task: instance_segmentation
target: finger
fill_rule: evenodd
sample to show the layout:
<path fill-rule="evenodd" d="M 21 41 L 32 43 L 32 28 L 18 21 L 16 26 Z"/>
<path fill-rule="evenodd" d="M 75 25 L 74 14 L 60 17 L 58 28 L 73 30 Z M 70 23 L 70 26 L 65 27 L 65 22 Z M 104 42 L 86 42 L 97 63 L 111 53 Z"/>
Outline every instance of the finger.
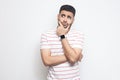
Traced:
<path fill-rule="evenodd" d="M 69 24 L 67 28 L 64 29 L 68 30 L 70 27 L 70 26 Z"/>
<path fill-rule="evenodd" d="M 61 22 L 59 20 L 58 22 L 59 26 L 63 26 Z"/>
<path fill-rule="evenodd" d="M 80 63 L 83 57 L 82 53 L 80 57 L 79 58 Z"/>
<path fill-rule="evenodd" d="M 60 21 L 58 21 L 58 25 L 57 27 L 58 29 L 61 25 Z"/>
<path fill-rule="evenodd" d="M 80 63 L 81 62 L 81 58 L 79 58 Z"/>

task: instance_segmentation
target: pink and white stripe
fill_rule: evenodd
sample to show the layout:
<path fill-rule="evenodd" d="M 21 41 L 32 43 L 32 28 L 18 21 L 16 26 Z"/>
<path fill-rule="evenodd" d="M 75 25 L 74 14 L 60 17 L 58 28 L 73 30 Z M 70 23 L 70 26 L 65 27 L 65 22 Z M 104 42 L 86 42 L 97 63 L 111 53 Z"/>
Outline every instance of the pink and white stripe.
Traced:
<path fill-rule="evenodd" d="M 48 70 L 48 74 L 47 79 L 50 80 L 80 80 L 79 69 L 79 64 L 78 62 L 73 65 L 72 65 L 68 62 L 67 62 L 54 66 L 50 66 Z M 56 34 L 56 30 L 51 30 L 41 35 L 41 44 L 40 48 L 43 49 L 50 49 L 51 51 L 51 56 L 59 55 L 63 55 L 64 54 L 61 43 L 60 39 Z M 68 40 L 71 47 L 74 48 L 81 48 L 82 50 L 83 46 L 83 43 L 84 39 L 83 34 L 78 31 L 74 30 L 70 30 L 68 34 L 66 35 L 65 35 Z"/>

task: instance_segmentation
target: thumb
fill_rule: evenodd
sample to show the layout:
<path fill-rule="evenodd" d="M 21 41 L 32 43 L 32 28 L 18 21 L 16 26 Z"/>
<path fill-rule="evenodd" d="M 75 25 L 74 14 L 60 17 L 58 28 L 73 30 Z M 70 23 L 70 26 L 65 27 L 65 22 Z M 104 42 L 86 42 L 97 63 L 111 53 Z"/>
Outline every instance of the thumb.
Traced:
<path fill-rule="evenodd" d="M 59 20 L 58 22 L 59 26 L 63 26 L 61 22 Z"/>

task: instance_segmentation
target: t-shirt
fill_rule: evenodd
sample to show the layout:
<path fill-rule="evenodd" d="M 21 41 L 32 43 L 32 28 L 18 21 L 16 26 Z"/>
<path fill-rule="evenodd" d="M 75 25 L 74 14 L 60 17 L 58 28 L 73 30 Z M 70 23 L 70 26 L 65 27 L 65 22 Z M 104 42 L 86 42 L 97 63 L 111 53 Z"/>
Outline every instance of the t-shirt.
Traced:
<path fill-rule="evenodd" d="M 47 79 L 50 80 L 80 80 L 80 75 L 79 71 L 80 73 L 79 66 L 79 62 L 77 62 L 73 65 L 72 66 L 69 62 L 66 62 L 62 63 L 58 65 L 53 66 L 49 66 L 48 71 Z M 50 49 L 51 53 L 51 56 L 59 55 L 63 55 L 64 54 L 61 42 L 60 37 L 58 37 L 56 33 L 56 28 L 55 30 L 51 30 L 47 32 L 42 34 L 41 37 L 41 44 L 40 49 Z M 83 34 L 78 31 L 74 30 L 70 30 L 65 36 L 67 39 L 69 43 L 72 48 L 81 48 L 82 50 L 83 46 L 83 42 L 84 38 L 83 39 Z"/>

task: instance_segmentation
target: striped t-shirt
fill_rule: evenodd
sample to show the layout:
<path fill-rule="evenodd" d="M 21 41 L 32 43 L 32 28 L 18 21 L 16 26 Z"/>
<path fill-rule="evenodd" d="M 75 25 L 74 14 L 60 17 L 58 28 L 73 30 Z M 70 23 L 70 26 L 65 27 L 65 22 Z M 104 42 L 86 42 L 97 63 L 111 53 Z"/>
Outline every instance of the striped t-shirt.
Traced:
<path fill-rule="evenodd" d="M 48 71 L 47 79 L 50 80 L 80 80 L 79 65 L 79 63 L 77 62 L 73 65 L 72 65 L 68 62 L 67 62 L 54 66 L 49 66 Z M 51 56 L 59 55 L 63 55 L 64 54 L 62 46 L 60 39 L 56 34 L 56 30 L 51 30 L 41 35 L 41 44 L 40 48 L 43 49 L 50 49 L 51 53 Z M 74 30 L 70 30 L 65 36 L 67 39 L 69 43 L 72 48 L 81 48 L 82 50 L 83 46 L 83 34 L 78 31 Z"/>

